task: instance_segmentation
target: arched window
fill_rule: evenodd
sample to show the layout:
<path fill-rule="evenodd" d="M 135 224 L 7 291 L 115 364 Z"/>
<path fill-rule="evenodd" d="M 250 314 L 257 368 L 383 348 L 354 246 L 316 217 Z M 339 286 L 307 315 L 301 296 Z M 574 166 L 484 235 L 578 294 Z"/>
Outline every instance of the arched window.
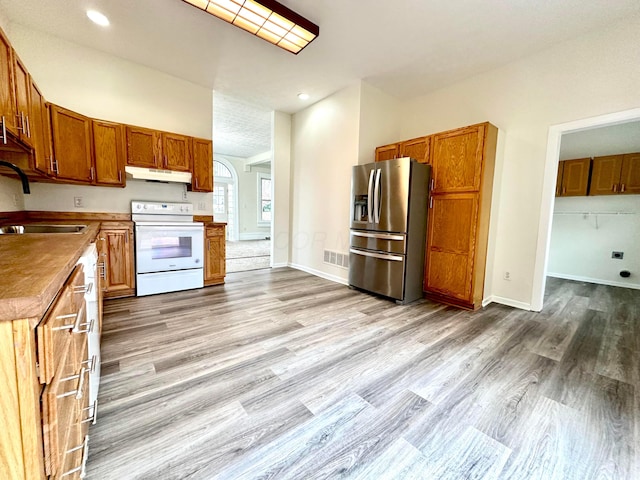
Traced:
<path fill-rule="evenodd" d="M 225 165 L 218 161 L 214 161 L 214 178 L 218 179 L 229 178 L 227 179 L 232 179 L 232 174 L 230 170 Z"/>

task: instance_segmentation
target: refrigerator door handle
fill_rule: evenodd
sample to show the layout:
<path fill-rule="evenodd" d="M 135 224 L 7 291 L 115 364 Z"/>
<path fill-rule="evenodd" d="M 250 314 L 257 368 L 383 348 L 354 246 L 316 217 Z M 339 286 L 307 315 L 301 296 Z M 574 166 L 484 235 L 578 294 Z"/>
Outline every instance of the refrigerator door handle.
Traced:
<path fill-rule="evenodd" d="M 376 253 L 372 252 L 359 250 L 351 248 L 349 252 L 358 255 L 380 259 L 384 260 L 402 262 L 404 259 L 404 257 L 396 255 Z"/>
<path fill-rule="evenodd" d="M 375 221 L 373 218 L 373 189 L 375 170 L 371 170 L 369 177 L 368 189 L 367 204 L 367 217 L 368 215 L 367 221 L 370 223 Z"/>
<path fill-rule="evenodd" d="M 400 241 L 404 240 L 404 236 L 402 235 L 387 234 L 377 233 L 369 233 L 363 232 L 351 231 L 351 234 L 354 236 L 369 238 L 373 238 L 377 239 L 388 240 Z"/>
<path fill-rule="evenodd" d="M 377 169 L 376 172 L 374 194 L 374 222 L 379 224 L 380 220 L 381 198 L 381 187 L 380 183 L 381 173 L 381 169 Z"/>

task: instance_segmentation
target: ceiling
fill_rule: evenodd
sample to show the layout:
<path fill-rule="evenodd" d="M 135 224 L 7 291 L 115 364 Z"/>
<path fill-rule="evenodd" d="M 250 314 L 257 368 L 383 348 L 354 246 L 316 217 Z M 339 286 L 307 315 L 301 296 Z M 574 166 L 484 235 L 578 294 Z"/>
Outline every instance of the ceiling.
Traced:
<path fill-rule="evenodd" d="M 257 115 L 273 110 L 294 113 L 356 81 L 362 80 L 400 99 L 413 98 L 470 76 L 496 67 L 629 15 L 640 13 L 640 3 L 636 0 L 556 0 L 552 1 L 498 0 L 280 0 L 287 6 L 320 26 L 320 36 L 297 56 L 287 52 L 178 0 L 0 0 L 0 10 L 10 21 L 112 54 L 210 88 L 223 95 L 215 108 L 224 109 L 227 99 L 236 99 L 249 110 L 254 106 Z M 105 29 L 93 25 L 84 14 L 91 7 L 109 16 L 112 25 Z M 243 127 L 244 117 L 236 113 L 231 101 L 229 122 Z M 296 95 L 303 91 L 311 95 L 308 101 L 300 101 Z M 218 124 L 225 121 L 224 116 L 218 116 Z M 223 142 L 215 136 L 217 148 Z"/>
<path fill-rule="evenodd" d="M 618 154 L 640 152 L 640 121 L 629 122 L 584 130 L 577 132 L 562 135 L 560 153 L 560 160 L 564 160 Z"/>

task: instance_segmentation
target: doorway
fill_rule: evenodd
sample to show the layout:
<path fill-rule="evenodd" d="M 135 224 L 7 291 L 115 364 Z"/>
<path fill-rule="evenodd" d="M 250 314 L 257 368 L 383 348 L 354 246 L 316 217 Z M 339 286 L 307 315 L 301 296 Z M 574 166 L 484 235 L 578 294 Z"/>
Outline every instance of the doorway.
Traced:
<path fill-rule="evenodd" d="M 540 311 L 543 307 L 546 282 L 549 265 L 553 220 L 556 201 L 556 188 L 562 140 L 562 136 L 609 126 L 619 125 L 640 120 L 640 108 L 581 120 L 550 127 L 543 186 L 543 192 L 539 227 L 537 252 L 535 266 L 531 310 Z M 575 211 L 582 214 L 594 212 Z"/>

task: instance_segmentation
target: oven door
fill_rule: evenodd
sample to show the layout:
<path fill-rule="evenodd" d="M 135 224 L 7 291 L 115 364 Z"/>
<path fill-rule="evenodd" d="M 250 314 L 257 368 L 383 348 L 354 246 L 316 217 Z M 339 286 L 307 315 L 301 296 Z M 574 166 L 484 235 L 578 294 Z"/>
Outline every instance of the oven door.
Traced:
<path fill-rule="evenodd" d="M 190 224 L 184 225 L 137 222 L 135 239 L 136 243 L 136 270 L 137 274 L 146 273 L 203 268 L 204 246 L 204 228 L 202 224 Z"/>

